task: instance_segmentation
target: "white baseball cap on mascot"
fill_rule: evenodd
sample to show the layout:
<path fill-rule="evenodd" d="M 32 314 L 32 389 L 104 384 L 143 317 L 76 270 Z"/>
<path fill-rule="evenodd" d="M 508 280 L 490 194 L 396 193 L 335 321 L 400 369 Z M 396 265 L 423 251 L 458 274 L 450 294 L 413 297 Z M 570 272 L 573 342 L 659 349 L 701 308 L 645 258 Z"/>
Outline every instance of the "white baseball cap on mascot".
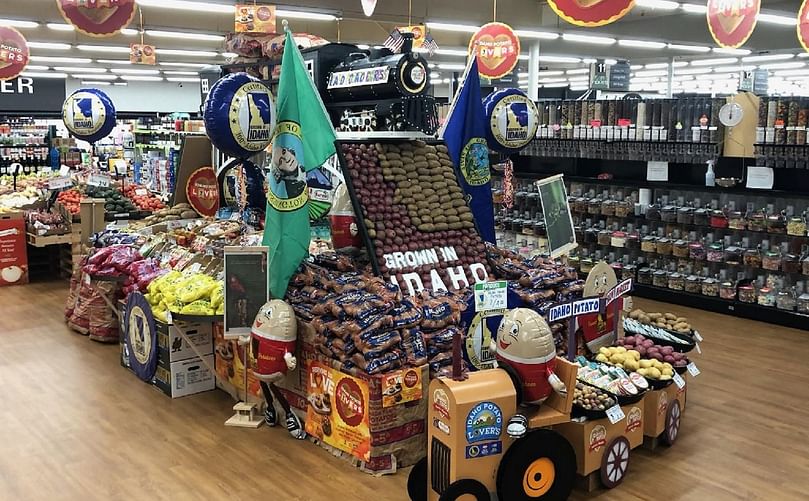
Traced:
<path fill-rule="evenodd" d="M 254 321 L 251 332 L 253 340 L 254 354 L 256 361 L 255 373 L 258 378 L 267 381 L 273 381 L 283 378 L 287 371 L 295 369 L 296 361 L 294 356 L 297 336 L 297 322 L 292 307 L 280 300 L 272 300 L 261 307 Z"/>

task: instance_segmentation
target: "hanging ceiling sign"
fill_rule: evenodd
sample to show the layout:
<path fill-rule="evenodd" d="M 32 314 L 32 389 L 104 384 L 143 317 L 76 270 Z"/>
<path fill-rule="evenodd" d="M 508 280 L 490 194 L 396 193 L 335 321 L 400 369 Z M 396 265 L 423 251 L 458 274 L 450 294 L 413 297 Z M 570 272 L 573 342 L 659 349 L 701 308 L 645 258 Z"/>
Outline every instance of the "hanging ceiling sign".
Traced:
<path fill-rule="evenodd" d="M 0 80 L 10 80 L 15 78 L 24 70 L 28 63 L 29 59 L 29 50 L 27 42 L 23 35 L 18 31 L 11 27 L 0 26 Z"/>
<path fill-rule="evenodd" d="M 128 25 L 134 17 L 136 10 L 136 0 L 56 0 L 57 6 L 65 20 L 83 34 L 96 37 L 107 37 L 115 34 Z"/>
<path fill-rule="evenodd" d="M 426 27 L 423 25 L 413 25 L 409 26 L 396 27 L 402 33 L 409 33 L 413 34 L 413 43 L 412 48 L 417 49 L 422 48 L 425 40 L 426 31 Z"/>
<path fill-rule="evenodd" d="M 249 4 L 237 4 L 235 10 L 235 32 L 241 32 L 264 33 L 276 33 L 276 13 L 275 6 Z"/>
<path fill-rule="evenodd" d="M 511 27 L 502 23 L 493 22 L 482 26 L 472 38 L 469 45 L 469 53 L 478 56 L 478 68 L 480 76 L 490 79 L 500 78 L 508 74 L 516 67 L 520 53 L 520 40 Z"/>
<path fill-rule="evenodd" d="M 377 0 L 361 0 L 361 2 L 364 14 L 369 17 L 372 16 L 377 4 Z"/>
<path fill-rule="evenodd" d="M 548 4 L 562 19 L 576 26 L 591 27 L 597 27 L 612 23 L 620 19 L 630 12 L 634 6 L 634 0 L 548 0 Z"/>
<path fill-rule="evenodd" d="M 186 196 L 191 207 L 201 215 L 205 217 L 211 217 L 215 216 L 219 208 L 220 197 L 218 181 L 216 173 L 212 167 L 208 166 L 199 168 L 189 176 L 186 186 Z"/>
<path fill-rule="evenodd" d="M 754 31 L 761 5 L 761 0 L 709 0 L 707 4 L 707 18 L 708 26 L 712 36 L 718 45 L 724 48 L 737 48 L 741 46 L 747 41 Z"/>
<path fill-rule="evenodd" d="M 809 52 L 809 0 L 803 0 L 801 7 L 798 13 L 797 32 L 799 41 L 805 50 Z"/>
<path fill-rule="evenodd" d="M 156 65 L 156 51 L 153 45 L 133 43 L 130 46 L 130 62 L 133 64 Z"/>

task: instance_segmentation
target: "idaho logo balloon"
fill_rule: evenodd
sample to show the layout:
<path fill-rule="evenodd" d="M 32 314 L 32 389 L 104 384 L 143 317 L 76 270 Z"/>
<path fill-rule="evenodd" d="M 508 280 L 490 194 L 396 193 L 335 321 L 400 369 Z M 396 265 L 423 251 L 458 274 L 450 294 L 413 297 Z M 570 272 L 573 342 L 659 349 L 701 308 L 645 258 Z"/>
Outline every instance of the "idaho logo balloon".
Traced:
<path fill-rule="evenodd" d="M 487 138 L 490 149 L 507 154 L 518 152 L 524 148 L 535 138 L 539 122 L 538 111 L 533 101 L 524 93 L 517 89 L 509 88 L 490 94 L 483 102 L 487 123 Z"/>
<path fill-rule="evenodd" d="M 207 133 L 213 144 L 227 155 L 238 158 L 248 158 L 263 150 L 270 144 L 275 126 L 275 113 L 270 90 L 259 80 L 244 73 L 235 73 L 227 76 L 216 82 L 209 92 L 204 109 L 204 117 Z"/>
<path fill-rule="evenodd" d="M 97 89 L 84 88 L 73 92 L 64 102 L 62 113 L 63 122 L 69 131 L 77 138 L 93 143 L 107 136 L 115 128 L 116 118 L 116 112 L 111 100 L 105 93 Z"/>

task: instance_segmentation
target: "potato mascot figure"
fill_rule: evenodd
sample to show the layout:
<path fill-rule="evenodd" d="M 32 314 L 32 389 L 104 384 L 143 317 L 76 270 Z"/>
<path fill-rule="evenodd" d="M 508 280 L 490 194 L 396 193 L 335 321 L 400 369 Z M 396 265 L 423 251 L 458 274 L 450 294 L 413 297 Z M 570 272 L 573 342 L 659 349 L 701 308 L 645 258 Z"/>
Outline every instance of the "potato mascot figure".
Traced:
<path fill-rule="evenodd" d="M 254 373 L 260 383 L 267 405 L 265 413 L 265 422 L 270 426 L 275 426 L 277 422 L 276 410 L 273 404 L 273 396 L 278 400 L 286 414 L 286 427 L 295 439 L 304 439 L 306 435 L 301 421 L 290 408 L 289 404 L 275 384 L 286 376 L 287 372 L 296 369 L 297 361 L 294 355 L 297 337 L 297 322 L 292 308 L 282 300 L 272 300 L 261 307 L 253 323 L 251 332 L 253 351 L 256 362 Z"/>

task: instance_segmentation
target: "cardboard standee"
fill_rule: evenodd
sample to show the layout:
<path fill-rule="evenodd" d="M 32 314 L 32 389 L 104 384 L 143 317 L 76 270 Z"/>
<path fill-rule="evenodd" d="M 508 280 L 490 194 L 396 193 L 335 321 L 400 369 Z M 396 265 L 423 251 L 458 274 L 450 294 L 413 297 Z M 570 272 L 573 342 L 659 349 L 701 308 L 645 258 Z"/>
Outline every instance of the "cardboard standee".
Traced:
<path fill-rule="evenodd" d="M 184 136 L 183 143 L 175 179 L 175 186 L 170 205 L 175 205 L 188 202 L 185 188 L 191 175 L 199 168 L 213 165 L 213 147 L 209 138 L 205 136 Z"/>

